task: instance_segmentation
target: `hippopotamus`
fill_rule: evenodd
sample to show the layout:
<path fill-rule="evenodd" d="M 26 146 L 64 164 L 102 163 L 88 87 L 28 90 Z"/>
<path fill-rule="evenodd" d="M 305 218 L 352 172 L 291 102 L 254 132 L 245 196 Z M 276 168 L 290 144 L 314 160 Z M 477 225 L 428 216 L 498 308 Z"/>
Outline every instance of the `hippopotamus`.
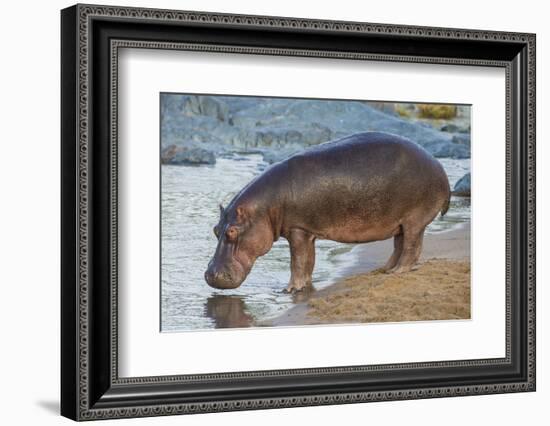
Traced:
<path fill-rule="evenodd" d="M 444 215 L 449 207 L 451 193 L 447 176 L 441 164 L 418 144 L 400 136 L 379 132 L 367 132 L 356 134 L 309 148 L 283 161 L 274 164 L 240 190 L 224 209 L 220 204 L 220 218 L 213 230 L 218 241 L 217 247 L 205 273 L 205 280 L 212 287 L 220 289 L 235 289 L 245 280 L 257 258 L 266 254 L 280 237 L 287 239 L 290 247 L 290 280 L 285 291 L 290 292 L 300 291 L 312 285 L 312 274 L 315 262 L 315 240 L 326 239 L 344 243 L 365 243 L 393 238 L 393 252 L 382 270 L 391 273 L 409 272 L 420 258 L 425 227 L 440 213 Z"/>

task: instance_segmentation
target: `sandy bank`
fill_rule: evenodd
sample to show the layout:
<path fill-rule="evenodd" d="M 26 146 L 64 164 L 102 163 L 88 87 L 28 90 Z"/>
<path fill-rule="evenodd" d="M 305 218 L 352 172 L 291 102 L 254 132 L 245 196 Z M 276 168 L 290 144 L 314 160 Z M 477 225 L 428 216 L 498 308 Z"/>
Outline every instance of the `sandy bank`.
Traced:
<path fill-rule="evenodd" d="M 391 254 L 393 247 L 392 240 L 359 245 L 351 253 L 356 259 L 351 266 L 345 269 L 335 284 L 321 290 L 295 295 L 296 305 L 278 317 L 256 324 L 260 326 L 288 326 L 335 323 L 385 322 L 425 320 L 466 319 L 470 317 L 470 227 L 468 223 L 457 230 L 426 235 L 420 264 L 416 270 L 403 274 L 384 274 L 376 270 L 384 264 Z"/>

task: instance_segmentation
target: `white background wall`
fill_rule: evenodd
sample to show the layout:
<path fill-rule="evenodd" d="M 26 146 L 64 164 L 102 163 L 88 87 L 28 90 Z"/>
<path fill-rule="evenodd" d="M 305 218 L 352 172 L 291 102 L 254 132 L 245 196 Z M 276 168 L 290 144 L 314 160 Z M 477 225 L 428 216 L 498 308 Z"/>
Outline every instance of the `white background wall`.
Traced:
<path fill-rule="evenodd" d="M 0 249 L 0 416 L 2 424 L 69 424 L 68 420 L 58 416 L 59 392 L 59 152 L 59 9 L 69 6 L 71 2 L 57 0 L 45 2 L 32 1 L 6 2 L 2 5 L 0 65 Z M 548 81 L 550 74 L 550 30 L 543 1 L 419 1 L 396 0 L 377 2 L 363 2 L 355 0 L 321 1 L 280 0 L 268 2 L 248 0 L 209 0 L 113 1 L 104 0 L 104 4 L 242 13 L 420 25 L 533 32 L 537 33 L 538 197 L 538 295 L 538 389 L 536 393 L 320 407 L 147 419 L 119 420 L 120 424 L 166 424 L 210 425 L 217 424 L 263 425 L 303 423 L 321 425 L 343 424 L 356 421 L 373 424 L 444 425 L 495 424 L 506 425 L 547 423 L 550 396 L 550 359 L 548 347 L 550 340 L 550 294 L 546 286 L 550 276 L 549 226 L 543 219 L 550 217 L 550 205 L 547 188 L 550 183 L 550 169 L 544 161 L 550 159 L 548 141 L 550 127 L 545 119 L 550 113 Z"/>

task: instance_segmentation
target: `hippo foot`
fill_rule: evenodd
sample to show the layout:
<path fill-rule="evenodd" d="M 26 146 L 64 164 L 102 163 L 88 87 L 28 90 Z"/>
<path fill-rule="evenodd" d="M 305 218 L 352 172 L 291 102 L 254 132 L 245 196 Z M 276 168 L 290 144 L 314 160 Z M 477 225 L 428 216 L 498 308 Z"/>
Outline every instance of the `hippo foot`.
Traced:
<path fill-rule="evenodd" d="M 418 269 L 418 265 L 409 265 L 405 266 L 397 266 L 386 271 L 386 273 L 393 274 L 400 274 L 409 272 L 414 271 Z"/>
<path fill-rule="evenodd" d="M 392 269 L 388 271 L 388 273 L 393 274 L 402 274 L 410 271 L 411 268 L 409 267 L 400 267 L 396 268 L 392 268 Z"/>
<path fill-rule="evenodd" d="M 295 294 L 303 291 L 305 287 L 298 288 L 294 287 L 290 287 L 289 289 L 288 287 L 284 289 L 283 288 L 282 292 L 288 294 Z"/>
<path fill-rule="evenodd" d="M 283 288 L 283 293 L 292 294 L 293 294 L 305 291 L 308 287 L 309 288 L 307 284 L 299 286 L 293 284 L 288 286 L 284 289 Z"/>

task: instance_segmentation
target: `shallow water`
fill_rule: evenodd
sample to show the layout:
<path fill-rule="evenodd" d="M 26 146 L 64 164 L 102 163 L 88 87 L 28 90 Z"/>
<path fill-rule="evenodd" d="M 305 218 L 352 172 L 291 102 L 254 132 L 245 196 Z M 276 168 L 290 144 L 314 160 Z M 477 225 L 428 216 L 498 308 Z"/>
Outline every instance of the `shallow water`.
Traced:
<path fill-rule="evenodd" d="M 268 166 L 258 154 L 250 154 L 219 158 L 214 166 L 175 166 L 165 165 L 161 167 L 162 218 L 161 330 L 167 332 L 232 327 L 246 327 L 279 314 L 291 307 L 295 301 L 292 295 L 282 293 L 290 278 L 288 243 L 282 238 L 276 243 L 268 254 L 258 259 L 246 280 L 239 288 L 232 290 L 217 290 L 210 287 L 204 281 L 203 274 L 216 246 L 217 241 L 212 231 L 219 218 L 218 203 L 226 205 L 237 191 Z M 339 272 L 353 261 L 349 253 L 354 245 L 325 241 L 316 241 L 316 261 L 313 279 L 314 288 L 319 289 L 332 284 Z M 444 231 L 470 219 L 469 201 L 453 197 L 449 211 L 444 218 L 436 218 L 426 231 L 432 233 Z M 458 179 L 470 170 L 470 160 L 439 159 L 447 172 L 452 189 Z"/>

